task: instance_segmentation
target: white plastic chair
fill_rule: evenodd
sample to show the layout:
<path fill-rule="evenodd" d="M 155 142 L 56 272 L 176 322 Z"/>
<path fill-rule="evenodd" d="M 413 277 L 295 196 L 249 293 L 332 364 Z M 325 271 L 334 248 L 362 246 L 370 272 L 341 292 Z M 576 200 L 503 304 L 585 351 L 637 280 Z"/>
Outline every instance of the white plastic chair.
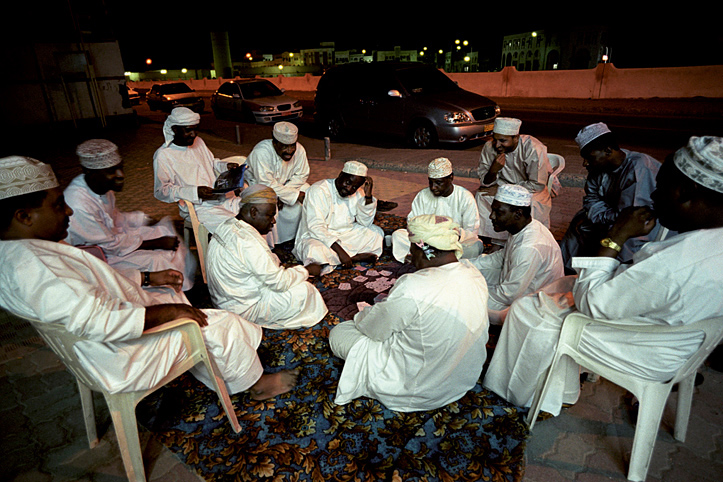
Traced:
<path fill-rule="evenodd" d="M 210 234 L 207 228 L 199 220 L 194 205 L 190 201 L 179 201 L 184 202 L 188 209 L 191 226 L 193 233 L 197 250 L 202 276 L 204 283 L 207 283 L 205 260 Z"/>
<path fill-rule="evenodd" d="M 542 403 L 549 388 L 549 383 L 561 357 L 568 356 L 581 366 L 624 388 L 636 396 L 640 402 L 627 479 L 635 481 L 645 480 L 652 455 L 662 415 L 669 395 L 673 386 L 678 383 L 678 400 L 674 432 L 674 437 L 681 442 L 685 441 L 697 370 L 711 352 L 723 338 L 723 316 L 700 321 L 683 326 L 645 325 L 636 324 L 633 319 L 626 322 L 630 324 L 611 323 L 599 320 L 594 320 L 580 313 L 574 313 L 567 316 L 564 321 L 555 355 L 543 383 L 538 385 L 527 419 L 530 430 L 533 428 Z M 705 332 L 705 339 L 693 356 L 680 368 L 672 379 L 666 382 L 659 382 L 642 379 L 633 375 L 621 372 L 586 356 L 578 351 L 579 344 L 583 329 L 588 324 L 604 325 L 621 331 L 659 333 Z"/>
<path fill-rule="evenodd" d="M 565 160 L 563 156 L 556 154 L 548 153 L 548 158 L 553 170 L 548 179 L 547 187 L 551 197 L 555 197 L 560 194 L 562 187 L 559 178 L 559 174 L 565 169 Z"/>
<path fill-rule="evenodd" d="M 53 351 L 59 356 L 66 367 L 76 377 L 83 411 L 83 416 L 90 448 L 94 448 L 98 443 L 93 402 L 91 391 L 101 392 L 106 400 L 114 425 L 123 462 L 129 482 L 146 482 L 135 411 L 136 406 L 140 400 L 167 384 L 199 363 L 203 363 L 208 371 L 218 397 L 235 432 L 239 432 L 241 428 L 225 385 L 212 358 L 208 355 L 199 326 L 195 321 L 188 319 L 179 319 L 144 332 L 143 337 L 151 337 L 161 333 L 173 330 L 180 332 L 188 356 L 172 368 L 159 384 L 147 390 L 111 394 L 87 372 L 80 362 L 73 347 L 77 343 L 87 339 L 68 332 L 63 325 L 55 323 L 45 323 L 32 319 L 28 319 Z"/>

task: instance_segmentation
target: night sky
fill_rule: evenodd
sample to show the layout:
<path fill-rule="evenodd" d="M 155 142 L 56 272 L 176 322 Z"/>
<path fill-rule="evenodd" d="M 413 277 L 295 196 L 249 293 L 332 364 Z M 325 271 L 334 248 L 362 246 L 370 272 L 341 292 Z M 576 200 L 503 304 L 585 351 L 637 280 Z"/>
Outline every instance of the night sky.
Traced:
<path fill-rule="evenodd" d="M 247 51 L 277 53 L 317 47 L 321 41 L 335 42 L 337 49 L 390 49 L 399 44 L 403 49 L 440 48 L 450 47 L 456 38 L 468 40 L 481 59 L 490 58 L 494 66 L 500 54 L 502 36 L 534 30 L 554 29 L 571 25 L 579 26 L 604 25 L 609 29 L 613 52 L 612 63 L 621 68 L 723 64 L 723 28 L 719 25 L 720 19 L 702 2 L 690 2 L 673 6 L 641 1 L 585 3 L 539 2 L 547 7 L 535 10 L 510 2 L 493 3 L 476 1 L 439 2 L 431 9 L 428 2 L 386 2 L 366 1 L 356 3 L 342 2 L 280 2 L 237 0 L 200 0 L 190 7 L 188 2 L 115 0 L 36 0 L 23 3 L 29 10 L 17 16 L 12 24 L 23 32 L 30 24 L 50 38 L 53 23 L 67 21 L 63 10 L 74 8 L 75 12 L 105 10 L 109 28 L 118 39 L 126 70 L 145 70 L 145 59 L 151 57 L 155 68 L 210 68 L 212 57 L 210 31 L 228 31 L 233 60 L 239 61 Z M 43 13 L 49 20 L 49 25 L 41 25 Z"/>

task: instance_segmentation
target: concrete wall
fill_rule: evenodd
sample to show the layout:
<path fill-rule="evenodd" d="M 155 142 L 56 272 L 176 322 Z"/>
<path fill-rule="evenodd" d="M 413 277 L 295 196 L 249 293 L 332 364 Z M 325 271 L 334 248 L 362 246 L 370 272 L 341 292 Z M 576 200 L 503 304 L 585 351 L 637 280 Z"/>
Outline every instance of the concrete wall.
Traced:
<path fill-rule="evenodd" d="M 133 114 L 133 109 L 123 106 L 121 91 L 125 83 L 122 60 L 117 42 L 88 43 L 83 51 L 75 44 L 20 44 L 14 49 L 6 49 L 0 57 L 4 65 L 19 65 L 24 69 L 10 73 L 0 87 L 0 95 L 3 99 L 1 125 L 12 126 L 48 124 L 58 122 L 77 122 L 91 119 L 96 120 L 102 125 L 111 117 Z"/>
<path fill-rule="evenodd" d="M 485 73 L 452 73 L 448 75 L 464 89 L 494 98 L 505 97 L 531 97 L 585 99 L 668 98 L 689 98 L 698 97 L 723 98 L 723 65 L 690 67 L 642 69 L 618 69 L 612 64 L 600 64 L 594 69 L 580 70 L 518 71 L 513 67 L 506 67 L 501 72 Z M 266 78 L 287 91 L 315 91 L 319 78 L 308 74 L 300 77 L 288 77 L 280 76 Z M 215 90 L 225 79 L 185 80 L 195 90 Z M 136 88 L 149 89 L 153 82 L 133 82 Z"/>

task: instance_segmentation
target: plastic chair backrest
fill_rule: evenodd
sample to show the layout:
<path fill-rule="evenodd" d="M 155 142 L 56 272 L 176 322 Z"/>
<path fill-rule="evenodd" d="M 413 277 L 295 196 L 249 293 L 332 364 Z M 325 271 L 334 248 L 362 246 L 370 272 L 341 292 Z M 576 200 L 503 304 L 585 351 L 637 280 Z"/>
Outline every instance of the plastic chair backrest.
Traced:
<path fill-rule="evenodd" d="M 532 429 L 561 357 L 568 356 L 584 368 L 631 392 L 638 398 L 640 406 L 631 453 L 628 480 L 645 480 L 652 455 L 664 407 L 673 385 L 679 384 L 678 401 L 674 434 L 675 438 L 681 441 L 685 440 L 693 393 L 696 372 L 708 356 L 723 339 L 723 316 L 703 320 L 685 325 L 642 325 L 634 320 L 618 320 L 614 323 L 602 320 L 595 320 L 580 313 L 572 313 L 565 318 L 554 357 L 543 383 L 539 384 L 527 419 L 528 425 Z M 592 325 L 605 325 L 624 332 L 639 333 L 671 333 L 704 332 L 704 340 L 696 351 L 676 372 L 670 380 L 662 382 L 643 379 L 631 374 L 621 372 L 580 352 L 578 348 L 585 326 Z"/>
<path fill-rule="evenodd" d="M 207 283 L 205 259 L 209 241 L 210 234 L 208 230 L 199 220 L 193 204 L 188 201 L 184 201 L 188 209 L 190 219 L 197 249 L 202 276 L 204 283 Z"/>
<path fill-rule="evenodd" d="M 562 189 L 559 179 L 559 174 L 565 169 L 565 160 L 563 156 L 556 154 L 548 153 L 548 159 L 553 170 L 549 177 L 547 186 L 551 196 L 552 197 L 558 196 Z"/>
<path fill-rule="evenodd" d="M 214 385 L 215 390 L 234 431 L 238 433 L 241 429 L 224 382 L 218 373 L 216 365 L 207 352 L 200 328 L 195 321 L 188 319 L 175 320 L 145 331 L 142 337 L 152 337 L 168 331 L 176 331 L 181 334 L 186 354 L 185 358 L 173 366 L 157 385 L 144 390 L 129 392 L 111 393 L 91 376 L 83 366 L 75 352 L 74 344 L 88 339 L 69 332 L 63 325 L 55 323 L 44 323 L 36 319 L 21 317 L 29 321 L 77 380 L 89 444 L 92 449 L 98 442 L 91 390 L 102 393 L 108 405 L 115 429 L 121 454 L 128 478 L 132 482 L 145 482 L 146 478 L 137 427 L 135 408 L 140 400 L 200 363 L 204 364 Z"/>

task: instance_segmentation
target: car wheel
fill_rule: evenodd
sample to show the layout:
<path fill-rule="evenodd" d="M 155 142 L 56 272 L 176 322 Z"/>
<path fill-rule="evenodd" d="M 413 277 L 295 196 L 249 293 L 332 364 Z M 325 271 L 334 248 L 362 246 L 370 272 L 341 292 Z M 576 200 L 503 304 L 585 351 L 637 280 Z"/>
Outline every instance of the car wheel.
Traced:
<path fill-rule="evenodd" d="M 436 146 L 437 140 L 436 131 L 432 124 L 427 121 L 415 123 L 412 127 L 409 136 L 409 141 L 412 146 L 419 149 L 427 149 Z"/>
<path fill-rule="evenodd" d="M 343 122 L 339 116 L 333 116 L 326 121 L 325 128 L 326 134 L 332 139 L 338 139 L 342 136 L 343 132 Z"/>

